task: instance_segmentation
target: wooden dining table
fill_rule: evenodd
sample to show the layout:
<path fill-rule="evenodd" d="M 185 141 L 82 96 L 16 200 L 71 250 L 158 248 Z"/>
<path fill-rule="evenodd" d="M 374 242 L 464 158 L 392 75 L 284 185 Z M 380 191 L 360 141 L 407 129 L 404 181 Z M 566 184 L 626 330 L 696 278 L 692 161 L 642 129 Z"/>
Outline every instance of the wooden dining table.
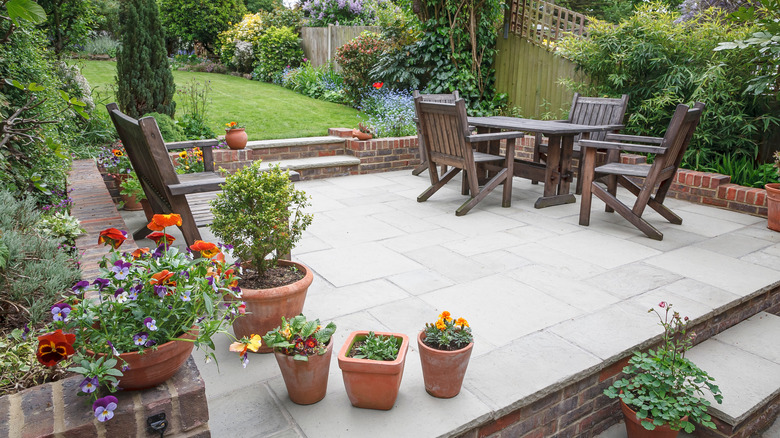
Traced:
<path fill-rule="evenodd" d="M 468 123 L 477 128 L 478 133 L 493 132 L 507 130 L 542 134 L 548 138 L 548 151 L 546 164 L 515 158 L 514 171 L 514 176 L 521 177 L 544 182 L 544 195 L 536 200 L 534 207 L 539 208 L 570 203 L 574 203 L 577 199 L 569 192 L 573 176 L 571 160 L 575 135 L 583 134 L 583 140 L 592 132 L 614 131 L 622 129 L 624 125 L 586 125 L 574 124 L 563 121 L 539 120 L 501 116 L 489 117 L 468 117 Z M 485 152 L 498 154 L 500 147 L 499 142 L 491 142 L 486 145 Z"/>

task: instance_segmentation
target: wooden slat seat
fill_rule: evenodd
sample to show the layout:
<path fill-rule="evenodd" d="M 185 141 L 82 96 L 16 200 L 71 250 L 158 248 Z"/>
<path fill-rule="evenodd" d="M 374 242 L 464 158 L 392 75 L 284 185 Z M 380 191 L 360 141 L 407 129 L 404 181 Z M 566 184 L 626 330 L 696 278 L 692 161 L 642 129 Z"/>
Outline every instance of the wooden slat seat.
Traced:
<path fill-rule="evenodd" d="M 609 163 L 598 167 L 599 174 L 610 174 L 631 176 L 638 177 L 647 177 L 652 166 L 648 164 L 633 164 L 613 163 Z"/>

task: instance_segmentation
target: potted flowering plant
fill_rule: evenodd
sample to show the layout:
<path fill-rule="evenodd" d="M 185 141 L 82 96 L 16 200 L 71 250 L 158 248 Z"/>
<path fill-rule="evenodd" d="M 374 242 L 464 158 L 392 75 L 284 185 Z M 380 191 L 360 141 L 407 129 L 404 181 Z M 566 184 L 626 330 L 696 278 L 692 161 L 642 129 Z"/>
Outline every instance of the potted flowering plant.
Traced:
<path fill-rule="evenodd" d="M 473 336 L 468 323 L 464 318 L 453 319 L 448 311 L 443 311 L 435 323 L 426 323 L 425 327 L 419 334 L 417 339 L 426 391 L 435 397 L 444 398 L 451 398 L 457 395 L 460 391 L 473 347 Z"/>
<path fill-rule="evenodd" d="M 603 393 L 611 398 L 619 397 L 626 422 L 628 437 L 648 436 L 647 431 L 658 432 L 650 436 L 675 437 L 682 428 L 688 433 L 694 430 L 693 421 L 714 430 L 715 426 L 706 410 L 710 403 L 701 397 L 705 388 L 710 391 L 718 403 L 722 403 L 722 396 L 719 389 L 714 383 L 714 379 L 686 358 L 685 354 L 691 347 L 695 333 L 687 333 L 689 318 L 680 316 L 679 312 L 671 311 L 672 305 L 662 301 L 658 306 L 664 311 L 663 315 L 654 308 L 647 311 L 656 313 L 663 328 L 661 347 L 655 350 L 651 349 L 647 353 L 635 352 L 623 372 L 627 377 L 618 380 Z"/>
<path fill-rule="evenodd" d="M 101 386 L 113 393 L 118 389 L 132 390 L 153 387 L 173 376 L 190 355 L 194 345 L 204 350 L 207 356 L 214 359 L 212 336 L 225 330 L 243 311 L 244 306 L 238 301 L 223 302 L 223 296 L 239 297 L 241 293 L 236 284 L 235 267 L 226 264 L 218 245 L 197 240 L 186 252 L 170 246 L 174 238 L 164 232 L 167 227 L 181 224 L 181 217 L 173 215 L 154 215 L 149 228 L 156 231 L 148 236 L 158 245 L 156 249 L 140 248 L 128 253 L 117 250 L 127 238 L 126 232 L 111 228 L 100 232 L 99 243 L 111 246 L 111 251 L 100 263 L 101 275 L 92 282 L 80 281 L 72 288 L 73 293 L 52 307 L 52 332 L 40 336 L 37 357 L 42 364 L 53 367 L 69 357 L 72 365 L 68 370 L 85 376 L 78 393 L 92 397 L 94 414 L 100 422 L 112 418 L 118 400 L 113 395 L 99 398 Z"/>
<path fill-rule="evenodd" d="M 133 169 L 130 161 L 120 140 L 109 148 L 100 153 L 97 159 L 98 165 L 104 169 L 106 173 L 112 176 L 129 174 Z"/>
<path fill-rule="evenodd" d="M 128 177 L 123 179 L 120 184 L 120 196 L 121 194 L 124 209 L 130 211 L 137 211 L 143 209 L 143 208 L 140 202 L 146 199 L 146 197 L 140 182 L 135 172 L 131 171 L 128 175 Z"/>
<path fill-rule="evenodd" d="M 352 135 L 362 141 L 368 140 L 372 138 L 375 134 L 375 128 L 371 127 L 360 122 L 357 129 L 353 129 Z"/>
<path fill-rule="evenodd" d="M 258 160 L 228 176 L 220 192 L 212 203 L 213 221 L 210 226 L 215 235 L 233 248 L 233 254 L 240 260 L 243 271 L 241 282 L 243 293 L 242 299 L 247 305 L 247 316 L 237 321 L 233 328 L 237 338 L 245 337 L 253 333 L 266 333 L 278 325 L 281 317 L 292 318 L 301 313 L 308 288 L 313 279 L 313 274 L 307 267 L 300 263 L 279 259 L 289 253 L 312 219 L 312 215 L 304 213 L 302 209 L 309 205 L 305 192 L 296 189 L 285 172 L 277 166 L 264 170 Z M 265 345 L 258 351 L 269 354 L 273 349 Z"/>
<path fill-rule="evenodd" d="M 319 320 L 307 321 L 305 315 L 301 314 L 288 321 L 285 317 L 281 318 L 282 322 L 280 326 L 268 332 L 262 339 L 267 346 L 273 348 L 275 356 L 287 388 L 290 399 L 295 403 L 304 405 L 316 403 L 324 398 L 326 393 L 332 347 L 330 340 L 337 327 L 332 321 L 323 328 Z"/>
<path fill-rule="evenodd" d="M 372 331 L 356 331 L 351 333 L 339 352 L 338 360 L 348 397 L 353 406 L 366 409 L 389 410 L 394 406 L 401 383 L 409 341 L 406 335 L 398 333 L 376 333 Z"/>
<path fill-rule="evenodd" d="M 235 150 L 242 149 L 246 146 L 248 138 L 245 128 L 234 121 L 232 121 L 225 124 L 226 128 L 225 140 L 227 144 L 230 148 Z"/>

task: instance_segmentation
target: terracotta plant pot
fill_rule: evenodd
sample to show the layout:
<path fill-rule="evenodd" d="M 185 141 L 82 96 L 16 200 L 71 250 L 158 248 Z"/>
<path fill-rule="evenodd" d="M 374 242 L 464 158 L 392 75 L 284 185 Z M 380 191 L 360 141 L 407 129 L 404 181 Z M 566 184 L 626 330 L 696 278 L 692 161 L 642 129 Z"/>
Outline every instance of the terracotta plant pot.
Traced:
<path fill-rule="evenodd" d="M 347 356 L 355 342 L 365 339 L 369 333 L 368 331 L 357 331 L 351 333 L 338 354 L 338 363 L 341 370 L 347 394 L 352 405 L 361 408 L 384 410 L 389 410 L 394 406 L 401 383 L 409 341 L 407 336 L 403 334 L 374 332 L 378 336 L 391 336 L 403 339 L 396 359 L 392 361 L 383 361 L 351 358 Z"/>
<path fill-rule="evenodd" d="M 119 357 L 125 361 L 129 367 L 119 379 L 119 387 L 125 390 L 138 390 L 152 388 L 164 382 L 174 375 L 190 356 L 194 346 L 193 342 L 173 340 L 160 345 L 156 350 L 146 349 L 142 355 L 137 352 L 122 353 Z M 193 335 L 189 333 L 181 336 L 181 338 L 194 339 Z M 116 368 L 122 370 L 122 360 L 118 360 Z M 104 357 L 106 354 L 98 353 L 95 357 Z"/>
<path fill-rule="evenodd" d="M 355 137 L 359 140 L 363 141 L 368 140 L 372 138 L 372 134 L 368 133 L 364 133 L 356 129 L 353 129 L 352 133 L 353 137 Z"/>
<path fill-rule="evenodd" d="M 309 356 L 307 361 L 296 360 L 290 356 L 274 350 L 274 354 L 283 376 L 290 400 L 297 404 L 304 405 L 314 404 L 323 399 L 326 395 L 333 341 L 328 343 L 326 351 L 323 355 L 317 355 Z"/>
<path fill-rule="evenodd" d="M 123 202 L 123 209 L 129 211 L 138 211 L 143 210 L 142 204 L 137 200 L 135 196 L 131 196 L 120 194 L 120 196 Z"/>
<path fill-rule="evenodd" d="M 426 391 L 432 396 L 440 398 L 452 398 L 459 394 L 473 348 L 473 342 L 461 349 L 453 351 L 439 350 L 428 346 L 424 343 L 425 331 L 419 333 L 417 339 Z"/>
<path fill-rule="evenodd" d="M 653 430 L 648 430 L 643 427 L 634 410 L 626 404 L 625 404 L 621 398 L 620 402 L 621 408 L 625 418 L 625 424 L 628 438 L 676 438 L 680 430 L 672 430 L 668 425 L 658 426 Z M 687 416 L 682 419 L 687 420 Z"/>
<path fill-rule="evenodd" d="M 780 231 L 780 183 L 772 183 L 764 185 L 767 193 L 768 221 L 768 228 L 775 231 Z"/>
<path fill-rule="evenodd" d="M 299 271 L 304 272 L 304 277 L 295 283 L 270 289 L 252 289 L 242 288 L 242 296 L 241 301 L 245 301 L 247 314 L 240 318 L 236 319 L 232 326 L 237 339 L 254 334 L 264 335 L 269 331 L 279 326 L 282 316 L 288 319 L 299 315 L 302 311 L 308 289 L 313 280 L 313 275 L 311 270 L 303 264 L 279 259 L 279 266 L 295 266 Z M 257 351 L 261 353 L 270 353 L 274 349 L 263 346 Z"/>
<path fill-rule="evenodd" d="M 234 128 L 232 129 L 226 129 L 225 141 L 230 149 L 239 150 L 244 149 L 247 143 L 248 137 L 245 128 Z"/>

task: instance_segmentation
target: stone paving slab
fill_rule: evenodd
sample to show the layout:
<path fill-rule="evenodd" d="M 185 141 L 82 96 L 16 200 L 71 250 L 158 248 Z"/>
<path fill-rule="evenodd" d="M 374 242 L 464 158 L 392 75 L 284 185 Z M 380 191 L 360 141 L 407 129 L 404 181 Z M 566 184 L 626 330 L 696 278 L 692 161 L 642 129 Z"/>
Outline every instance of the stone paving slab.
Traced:
<path fill-rule="evenodd" d="M 339 327 L 332 341 L 339 347 L 353 329 L 394 330 L 413 336 L 444 309 L 470 320 L 476 342 L 462 394 L 452 400 L 435 400 L 423 390 L 416 345 L 411 345 L 398 402 L 390 412 L 375 412 L 350 407 L 334 355 L 326 399 L 310 407 L 299 407 L 288 402 L 276 362 L 270 355 L 252 355 L 246 370 L 227 348 L 230 338 L 216 339 L 219 368 L 198 361 L 213 407 L 210 413 L 214 425 L 240 424 L 258 436 L 449 436 L 536 400 L 562 385 L 658 339 L 661 327 L 647 309 L 663 300 L 675 303 L 675 309 L 696 319 L 726 309 L 779 281 L 780 234 L 768 230 L 763 219 L 670 199 L 669 204 L 684 220 L 682 227 L 669 224 L 652 211 L 647 218 L 662 229 L 666 237 L 661 243 L 647 238 L 616 214 L 603 213 L 603 203 L 594 198 L 590 228 L 578 225 L 579 203 L 538 210 L 532 206 L 544 187 L 515 178 L 511 208 L 502 208 L 500 193 L 492 192 L 466 216 L 456 218 L 455 211 L 463 202 L 458 177 L 424 204 L 415 199 L 430 183 L 426 176 L 413 177 L 408 170 L 295 183 L 312 197 L 314 221 L 292 256 L 310 266 L 316 275 L 303 311 L 308 317 L 334 320 Z M 235 407 L 243 403 L 269 407 L 265 413 Z M 214 240 L 208 229 L 201 229 L 205 240 Z M 288 425 L 274 423 L 283 416 Z"/>

